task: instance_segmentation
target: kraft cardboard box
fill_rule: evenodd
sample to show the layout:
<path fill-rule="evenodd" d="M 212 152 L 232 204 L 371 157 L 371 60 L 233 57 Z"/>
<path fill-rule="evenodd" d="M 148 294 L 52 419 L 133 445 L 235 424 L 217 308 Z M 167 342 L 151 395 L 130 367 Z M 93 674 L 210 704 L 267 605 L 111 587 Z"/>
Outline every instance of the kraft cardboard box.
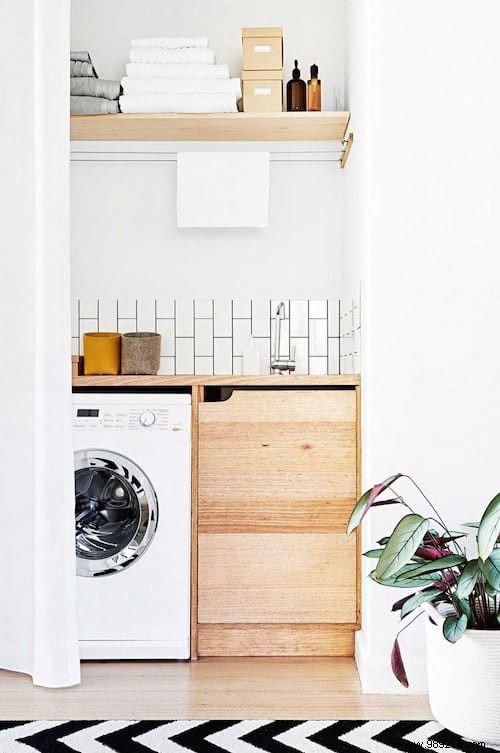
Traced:
<path fill-rule="evenodd" d="M 243 55 L 243 70 L 248 71 L 258 71 L 283 70 L 283 31 L 281 27 L 274 28 L 244 28 L 242 31 Z"/>
<path fill-rule="evenodd" d="M 243 112 L 264 113 L 278 113 L 283 111 L 283 71 L 249 71 L 243 70 L 242 75 L 243 97 Z"/>

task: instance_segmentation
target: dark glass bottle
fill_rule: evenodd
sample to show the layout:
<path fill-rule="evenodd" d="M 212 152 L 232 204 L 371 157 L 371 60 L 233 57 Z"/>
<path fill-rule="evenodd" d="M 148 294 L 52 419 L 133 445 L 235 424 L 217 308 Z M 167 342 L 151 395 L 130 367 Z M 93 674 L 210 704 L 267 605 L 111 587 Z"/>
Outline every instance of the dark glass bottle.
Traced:
<path fill-rule="evenodd" d="M 295 67 L 292 74 L 293 78 L 287 83 L 287 111 L 290 112 L 306 111 L 306 104 L 307 90 L 306 83 L 300 77 L 301 72 L 298 67 L 298 60 L 295 60 Z"/>

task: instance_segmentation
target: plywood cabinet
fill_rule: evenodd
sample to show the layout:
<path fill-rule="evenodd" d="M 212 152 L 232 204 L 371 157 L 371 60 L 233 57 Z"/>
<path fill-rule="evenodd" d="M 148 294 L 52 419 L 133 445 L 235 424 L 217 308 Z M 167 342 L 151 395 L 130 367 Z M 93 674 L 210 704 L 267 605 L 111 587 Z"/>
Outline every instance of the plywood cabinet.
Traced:
<path fill-rule="evenodd" d="M 203 534 L 199 542 L 199 621 L 203 623 L 354 623 L 356 619 L 355 576 L 355 541 L 338 534 L 299 534 Z"/>
<path fill-rule="evenodd" d="M 200 655 L 351 655 L 353 648 L 353 632 L 358 623 L 358 555 L 356 538 L 345 536 L 345 527 L 357 493 L 357 388 L 340 389 L 236 390 L 226 402 L 207 402 L 199 404 L 198 531 L 198 647 Z"/>

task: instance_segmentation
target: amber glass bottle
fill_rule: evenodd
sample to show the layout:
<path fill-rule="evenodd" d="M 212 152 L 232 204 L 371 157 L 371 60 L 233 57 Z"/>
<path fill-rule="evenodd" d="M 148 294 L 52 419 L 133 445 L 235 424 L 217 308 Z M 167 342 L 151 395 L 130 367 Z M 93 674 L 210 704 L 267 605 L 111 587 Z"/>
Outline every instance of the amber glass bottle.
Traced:
<path fill-rule="evenodd" d="M 318 79 L 319 67 L 315 64 L 311 66 L 311 78 L 308 82 L 308 111 L 313 112 L 317 112 L 321 111 L 321 81 Z"/>
<path fill-rule="evenodd" d="M 306 111 L 306 83 L 300 77 L 301 73 L 298 67 L 298 60 L 295 60 L 295 67 L 292 74 L 292 78 L 287 85 L 287 112 L 298 111 Z"/>

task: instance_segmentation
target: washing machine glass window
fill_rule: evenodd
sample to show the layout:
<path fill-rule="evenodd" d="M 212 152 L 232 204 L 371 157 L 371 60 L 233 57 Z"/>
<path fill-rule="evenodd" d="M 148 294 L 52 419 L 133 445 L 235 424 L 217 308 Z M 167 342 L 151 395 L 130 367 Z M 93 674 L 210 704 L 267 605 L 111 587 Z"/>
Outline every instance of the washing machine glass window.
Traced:
<path fill-rule="evenodd" d="M 118 453 L 95 449 L 75 451 L 75 539 L 78 575 L 88 577 L 110 575 L 121 571 L 135 562 L 143 555 L 153 539 L 158 525 L 158 503 L 156 494 L 151 482 L 143 470 L 130 459 Z"/>

